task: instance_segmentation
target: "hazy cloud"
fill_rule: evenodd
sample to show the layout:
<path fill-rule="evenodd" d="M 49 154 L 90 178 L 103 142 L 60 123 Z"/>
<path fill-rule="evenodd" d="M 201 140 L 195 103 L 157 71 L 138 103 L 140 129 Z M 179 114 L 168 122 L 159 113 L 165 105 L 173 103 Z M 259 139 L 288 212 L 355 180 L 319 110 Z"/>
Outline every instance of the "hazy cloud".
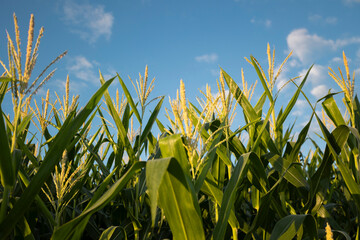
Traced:
<path fill-rule="evenodd" d="M 324 17 L 318 14 L 312 14 L 314 15 L 310 15 L 308 18 L 309 21 L 314 22 L 328 24 L 336 24 L 337 22 L 337 18 L 335 17 Z"/>
<path fill-rule="evenodd" d="M 360 68 L 358 68 L 354 70 L 355 72 L 355 76 L 356 76 L 360 75 Z M 359 88 L 358 86 L 357 88 Z M 355 85 L 355 87 L 356 87 L 356 86 Z"/>
<path fill-rule="evenodd" d="M 112 13 L 104 11 L 104 5 L 78 4 L 71 1 L 67 1 L 64 6 L 64 15 L 66 23 L 70 26 L 71 31 L 77 34 L 82 38 L 92 43 L 96 42 L 99 37 L 103 36 L 107 39 L 109 39 L 112 33 L 112 27 L 114 20 Z"/>
<path fill-rule="evenodd" d="M 360 48 L 359 48 L 356 54 L 357 58 L 360 59 Z"/>
<path fill-rule="evenodd" d="M 327 94 L 329 90 L 328 86 L 324 85 L 319 85 L 315 87 L 311 90 L 311 94 L 317 98 L 319 99 L 319 98 L 323 97 Z"/>
<path fill-rule="evenodd" d="M 340 57 L 335 57 L 333 58 L 332 58 L 331 62 L 333 62 L 337 64 L 342 64 L 343 63 L 343 59 Z"/>
<path fill-rule="evenodd" d="M 85 57 L 81 56 L 75 56 L 73 60 L 74 65 L 70 66 L 69 69 L 70 70 L 75 71 L 83 69 L 91 69 L 93 66 L 93 64 L 88 61 Z"/>
<path fill-rule="evenodd" d="M 75 81 L 70 75 L 69 77 L 70 80 L 69 85 L 70 90 L 69 88 L 71 94 L 80 94 L 80 93 L 82 89 L 86 89 L 88 86 L 89 85 L 82 81 Z M 65 92 L 66 86 L 66 79 L 56 79 L 53 81 L 51 81 L 51 85 L 52 85 L 57 89 L 55 90 L 57 93 L 64 92 Z"/>
<path fill-rule="evenodd" d="M 74 76 L 79 79 L 89 83 L 96 84 L 99 82 L 99 78 L 97 73 L 96 75 L 94 68 L 94 64 L 88 60 L 88 59 L 83 56 L 76 56 L 70 60 L 69 65 L 67 68 L 70 74 L 70 76 Z"/>
<path fill-rule="evenodd" d="M 299 116 L 299 117 L 304 115 L 305 110 L 309 110 L 307 109 L 309 106 L 306 100 L 304 100 L 298 99 L 295 104 L 294 109 L 291 114 L 294 116 Z"/>
<path fill-rule="evenodd" d="M 219 77 L 220 75 L 220 70 L 218 69 L 212 69 L 210 70 L 211 74 L 212 75 L 216 77 Z"/>
<path fill-rule="evenodd" d="M 316 34 L 310 34 L 306 28 L 302 28 L 300 29 L 296 29 L 291 32 L 287 37 L 287 44 L 289 49 L 293 51 L 293 56 L 299 59 L 302 64 L 307 64 L 311 61 L 314 61 L 316 57 L 320 55 L 326 51 L 334 51 L 349 44 L 360 43 L 360 37 L 355 37 L 343 39 L 338 39 L 334 40 L 330 39 L 327 39 Z"/>
<path fill-rule="evenodd" d="M 271 27 L 272 23 L 272 21 L 268 19 L 263 20 L 254 18 L 253 18 L 249 21 L 253 24 L 263 25 L 268 28 Z"/>
<path fill-rule="evenodd" d="M 287 87 L 284 85 L 287 83 L 289 79 L 284 76 L 281 76 L 281 75 L 277 78 L 276 85 L 277 90 L 279 90 Z"/>
<path fill-rule="evenodd" d="M 198 62 L 213 63 L 217 61 L 218 57 L 218 55 L 214 53 L 210 54 L 205 54 L 200 56 L 196 56 L 195 59 Z"/>
<path fill-rule="evenodd" d="M 353 3 L 360 3 L 360 0 L 343 0 L 344 3 L 348 5 L 351 5 Z"/>

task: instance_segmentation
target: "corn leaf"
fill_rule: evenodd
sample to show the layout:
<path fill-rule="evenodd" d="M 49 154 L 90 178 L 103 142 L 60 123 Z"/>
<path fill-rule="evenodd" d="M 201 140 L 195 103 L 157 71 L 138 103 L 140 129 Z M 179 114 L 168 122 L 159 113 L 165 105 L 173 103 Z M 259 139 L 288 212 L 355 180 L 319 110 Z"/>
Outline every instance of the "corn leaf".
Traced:
<path fill-rule="evenodd" d="M 276 154 L 270 153 L 269 153 L 265 155 L 266 159 L 274 166 L 275 170 L 279 172 L 281 174 L 285 173 L 284 178 L 296 187 L 303 187 L 307 189 L 309 188 L 309 184 L 308 183 L 302 174 L 300 169 L 294 166 L 296 166 L 295 164 L 291 165 L 292 163 L 291 161 Z"/>
<path fill-rule="evenodd" d="M 118 79 L 120 83 L 126 97 L 130 105 L 132 110 L 137 118 L 140 124 L 142 123 L 142 120 L 135 104 L 131 95 L 129 91 L 119 74 L 117 74 Z"/>
<path fill-rule="evenodd" d="M 0 166 L 1 182 L 3 186 L 5 186 L 9 187 L 13 186 L 15 182 L 15 178 L 11 154 L 8 137 L 7 136 L 5 125 L 3 117 L 3 113 L 0 105 L 0 147 L 1 151 L 0 158 Z"/>
<path fill-rule="evenodd" d="M 311 239 L 318 239 L 317 232 L 316 222 L 315 218 L 311 215 L 290 215 L 283 218 L 279 221 L 276 224 L 271 235 L 270 240 L 284 240 L 293 239 L 298 232 L 299 232 L 301 228 L 304 228 L 304 230 L 307 234 L 310 240 Z"/>
<path fill-rule="evenodd" d="M 159 189 L 162 182 L 165 174 L 167 171 L 171 158 L 165 158 L 161 159 L 157 159 L 148 161 L 146 165 L 146 181 L 150 199 L 150 205 L 152 220 L 152 226 L 154 226 L 155 222 L 157 203 L 158 203 Z"/>
<path fill-rule="evenodd" d="M 229 182 L 226 187 L 222 201 L 218 221 L 214 229 L 213 236 L 214 240 L 220 239 L 224 239 L 227 226 L 228 219 L 235 200 L 236 190 L 246 175 L 248 167 L 248 162 L 257 155 L 253 153 L 246 153 L 240 157 L 233 172 Z"/>
<path fill-rule="evenodd" d="M 221 206 L 222 201 L 223 197 L 223 193 L 222 190 L 220 190 L 216 184 L 214 177 L 208 171 L 208 173 L 204 182 L 202 186 L 201 187 L 201 191 L 213 198 L 218 205 L 220 208 Z M 230 211 L 229 219 L 228 221 L 232 228 L 240 228 L 239 223 L 235 215 L 234 209 L 233 207 Z"/>
<path fill-rule="evenodd" d="M 84 108 L 79 113 L 76 117 L 72 119 L 74 112 L 69 116 L 69 120 L 65 122 L 53 141 L 54 141 L 44 158 L 43 162 L 35 176 L 32 179 L 28 187 L 24 191 L 19 200 L 17 201 L 7 217 L 0 225 L 0 239 L 5 239 L 12 230 L 20 218 L 28 209 L 48 177 L 49 177 L 55 166 L 60 161 L 60 157 L 70 141 L 87 118 L 96 107 L 104 92 L 109 86 L 114 79 L 110 79 L 94 94 Z"/>
<path fill-rule="evenodd" d="M 158 194 L 158 199 L 159 205 L 163 210 L 166 218 L 170 226 L 174 239 L 205 239 L 200 211 L 194 187 L 188 176 L 187 159 L 180 135 L 173 135 L 160 139 L 159 143 L 162 157 L 172 159 L 162 161 L 169 161 L 167 172 L 163 175 Z M 158 187 L 150 187 L 155 189 Z"/>
<path fill-rule="evenodd" d="M 53 240 L 72 239 L 78 239 L 81 235 L 83 231 L 85 226 L 92 214 L 106 206 L 119 192 L 127 183 L 134 175 L 137 172 L 142 168 L 145 167 L 145 162 L 135 162 L 126 173 L 109 188 L 106 192 L 101 195 L 97 194 L 99 197 L 96 201 L 92 201 L 82 213 L 78 216 L 72 220 L 66 223 L 56 230 L 53 235 L 51 239 Z M 76 237 L 72 238 L 74 233 Z"/>
<path fill-rule="evenodd" d="M 137 160 L 134 153 L 133 149 L 127 136 L 127 132 L 125 127 L 119 116 L 113 103 L 110 96 L 109 92 L 106 90 L 104 93 L 105 101 L 108 108 L 111 116 L 115 122 L 119 136 L 119 139 L 122 146 L 124 146 L 129 156 L 130 163 L 131 162 Z M 100 72 L 100 81 L 103 85 L 105 81 Z"/>
<path fill-rule="evenodd" d="M 221 69 L 225 80 L 228 86 L 230 91 L 235 98 L 236 100 L 243 109 L 246 116 L 249 120 L 251 122 L 256 121 L 256 120 L 258 117 L 258 115 L 248 100 L 235 82 L 225 71 Z"/>
<path fill-rule="evenodd" d="M 329 117 L 335 125 L 336 126 L 345 125 L 345 122 L 343 117 L 332 95 L 329 96 L 329 97 L 325 99 L 322 103 L 322 105 L 325 111 Z"/>
<path fill-rule="evenodd" d="M 305 83 L 311 70 L 313 66 L 313 64 L 308 70 L 305 76 L 300 84 L 297 88 L 296 92 L 295 93 L 286 107 L 283 113 L 279 117 L 276 122 L 276 128 L 278 128 L 282 126 L 289 114 L 293 108 L 298 99 L 299 95 L 300 94 Z"/>
<path fill-rule="evenodd" d="M 259 68 L 257 63 L 255 61 L 253 56 L 249 57 L 251 58 L 252 64 L 255 69 L 260 80 L 267 96 L 269 99 L 271 105 L 275 104 L 274 103 L 274 100 L 272 95 L 269 89 L 268 88 L 267 84 Z"/>

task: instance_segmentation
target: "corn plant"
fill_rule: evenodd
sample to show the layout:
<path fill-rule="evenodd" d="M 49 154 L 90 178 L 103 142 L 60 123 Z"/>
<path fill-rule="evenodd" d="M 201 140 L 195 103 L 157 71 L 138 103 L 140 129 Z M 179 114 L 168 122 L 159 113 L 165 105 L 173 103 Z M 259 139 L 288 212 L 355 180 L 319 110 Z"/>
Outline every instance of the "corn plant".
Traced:
<path fill-rule="evenodd" d="M 1 110 L 0 123 L 0 172 L 1 178 L 0 239 L 261 239 L 360 239 L 359 217 L 360 201 L 360 174 L 359 165 L 360 133 L 360 104 L 355 92 L 355 76 L 350 76 L 347 58 L 343 52 L 345 75 L 339 67 L 339 74 L 329 67 L 329 76 L 339 85 L 341 92 L 328 94 L 313 104 L 303 90 L 311 69 L 304 76 L 291 78 L 287 83 L 297 87 L 286 106 L 278 106 L 283 87 L 276 92 L 274 87 L 283 67 L 291 56 L 287 56 L 275 73 L 275 51 L 267 46 L 268 71 L 253 57 L 245 58 L 253 67 L 263 91 L 256 99 L 253 92 L 258 83 L 248 84 L 242 69 L 241 81 L 235 81 L 225 70 L 220 69 L 216 92 L 208 86 L 194 104 L 187 99 L 185 85 L 181 79 L 179 89 L 174 99 L 169 98 L 169 107 L 163 109 L 168 122 L 161 122 L 158 117 L 165 97 L 150 97 L 156 81 L 150 79 L 147 65 L 144 75 L 139 74 L 139 79 L 126 81 L 118 75 L 106 81 L 99 71 L 100 87 L 83 107 L 79 107 L 78 96 L 69 95 L 70 76 L 66 80 L 64 97 L 47 91 L 45 97 L 39 100 L 33 96 L 55 72 L 50 73 L 38 84 L 39 80 L 48 68 L 65 54 L 60 55 L 30 84 L 32 70 L 35 64 L 40 40 L 43 34 L 42 28 L 32 50 L 34 20 L 31 15 L 24 71 L 21 67 L 20 34 L 15 14 L 15 45 L 8 34 L 8 66 L 0 62 L 4 69 L 0 87 L 0 103 L 10 95 L 14 109 L 12 115 Z M 301 95 L 306 99 L 312 112 L 307 124 L 297 134 L 294 130 L 295 122 L 285 128 L 292 110 Z M 310 136 L 310 124 L 314 121 L 319 125 L 325 149 Z M 119 81 L 121 88 L 113 98 L 107 89 L 114 80 Z M 343 94 L 344 114 L 333 96 Z M 302 151 L 308 143 L 313 145 L 308 154 Z M 319 104 L 324 116 L 319 116 L 315 109 Z M 132 95 L 128 87 L 133 85 L 136 96 Z M 93 124 L 98 117 L 100 125 Z"/>

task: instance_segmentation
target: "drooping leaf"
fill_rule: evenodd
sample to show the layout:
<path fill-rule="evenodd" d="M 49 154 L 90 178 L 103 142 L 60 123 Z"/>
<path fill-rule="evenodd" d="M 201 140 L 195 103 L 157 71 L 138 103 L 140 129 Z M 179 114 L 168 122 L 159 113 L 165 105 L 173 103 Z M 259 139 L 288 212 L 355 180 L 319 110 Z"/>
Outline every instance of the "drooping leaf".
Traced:
<path fill-rule="evenodd" d="M 222 201 L 219 216 L 218 221 L 214 229 L 213 236 L 214 239 L 224 239 L 228 220 L 232 208 L 234 203 L 236 194 L 236 190 L 239 185 L 246 175 L 248 167 L 248 162 L 256 155 L 250 152 L 245 154 L 241 156 L 237 163 L 231 178 L 229 182 L 226 187 Z"/>
<path fill-rule="evenodd" d="M 162 178 L 158 193 L 158 201 L 159 205 L 163 210 L 166 218 L 170 226 L 174 239 L 205 239 L 200 211 L 195 190 L 192 182 L 190 181 L 187 164 L 188 160 L 185 151 L 180 135 L 172 135 L 159 140 L 159 144 L 162 158 L 170 158 L 170 160 L 163 160 L 166 166 L 166 161 L 170 161 L 167 169 Z M 158 187 L 151 187 L 151 189 L 155 189 Z M 158 183 L 161 181 L 153 181 Z"/>
<path fill-rule="evenodd" d="M 270 240 L 284 240 L 293 239 L 302 227 L 304 230 L 307 234 L 310 240 L 311 239 L 318 239 L 317 231 L 316 222 L 315 218 L 311 215 L 290 215 L 283 218 L 277 222 L 272 232 Z"/>
<path fill-rule="evenodd" d="M 145 167 L 145 162 L 135 162 L 130 168 L 122 177 L 118 180 L 105 192 L 101 195 L 96 195 L 100 197 L 96 200 L 89 203 L 87 207 L 80 215 L 68 222 L 63 225 L 54 232 L 51 239 L 53 240 L 68 239 L 79 239 L 88 221 L 92 214 L 106 206 L 119 192 L 127 183 L 134 175 L 137 172 L 142 168 Z M 75 237 L 72 235 L 75 234 Z"/>

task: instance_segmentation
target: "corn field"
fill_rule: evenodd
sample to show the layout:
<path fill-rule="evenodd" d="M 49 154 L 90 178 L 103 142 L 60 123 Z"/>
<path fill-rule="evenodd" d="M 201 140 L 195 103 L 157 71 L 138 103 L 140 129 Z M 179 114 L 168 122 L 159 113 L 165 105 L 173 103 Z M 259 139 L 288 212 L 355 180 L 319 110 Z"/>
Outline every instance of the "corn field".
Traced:
<path fill-rule="evenodd" d="M 0 79 L 0 105 L 12 104 L 13 112 L 3 112 L 0 107 L 0 172 L 1 178 L 0 239 L 200 239 L 360 239 L 360 103 L 354 91 L 355 75 L 351 76 L 345 52 L 343 58 L 345 71 L 329 69 L 329 77 L 337 83 L 342 92 L 330 93 L 313 104 L 303 90 L 312 67 L 303 77 L 290 79 L 286 84 L 296 86 L 296 90 L 285 106 L 276 101 L 281 91 L 275 92 L 275 83 L 291 54 L 283 62 L 278 71 L 274 71 L 275 53 L 268 45 L 268 69 L 264 69 L 252 55 L 247 60 L 256 73 L 260 83 L 248 86 L 243 73 L 240 81 L 233 79 L 221 68 L 216 91 L 208 87 L 195 104 L 187 100 L 184 82 L 180 81 L 179 91 L 174 99 L 170 99 L 168 108 L 163 107 L 164 96 L 149 99 L 156 82 L 148 77 L 148 69 L 129 85 L 118 75 L 106 81 L 100 72 L 101 87 L 95 92 L 85 106 L 79 106 L 78 97 L 69 95 L 70 80 L 68 76 L 64 97 L 49 92 L 38 102 L 34 96 L 55 73 L 46 71 L 67 53 L 61 54 L 35 78 L 31 74 L 36 62 L 38 49 L 43 32 L 42 27 L 35 43 L 33 15 L 30 20 L 25 60 L 22 61 L 19 28 L 14 14 L 15 40 L 8 35 L 8 63 L 0 59 L 4 72 Z M 284 123 L 300 97 L 304 97 L 312 110 L 311 117 L 299 133 L 293 131 L 295 123 L 286 128 Z M 321 144 L 309 138 L 311 121 L 321 128 Z M 115 81 L 119 81 L 121 88 L 114 97 L 109 95 L 108 88 Z M 262 94 L 256 100 L 253 95 L 255 87 L 262 88 Z M 235 115 L 245 123 L 239 127 L 234 121 Z M 305 153 L 302 148 L 311 142 L 311 151 Z M 128 87 L 135 87 L 136 96 L 132 96 Z M 167 122 L 159 120 L 159 114 L 165 114 Z M 342 102 L 336 101 L 335 95 L 344 97 Z M 317 105 L 321 107 L 323 115 L 318 116 Z M 100 119 L 101 125 L 93 125 L 94 119 Z M 345 116 L 340 109 L 346 109 Z"/>

